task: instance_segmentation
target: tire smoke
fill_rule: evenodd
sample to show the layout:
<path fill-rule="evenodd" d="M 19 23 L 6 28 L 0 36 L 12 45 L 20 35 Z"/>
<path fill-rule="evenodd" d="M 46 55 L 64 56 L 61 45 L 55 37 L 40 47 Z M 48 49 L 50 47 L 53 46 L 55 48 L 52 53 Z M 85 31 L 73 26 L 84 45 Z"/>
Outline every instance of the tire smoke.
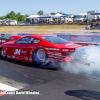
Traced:
<path fill-rule="evenodd" d="M 100 76 L 100 47 L 98 46 L 90 46 L 87 48 L 85 48 L 85 53 L 86 51 L 87 55 L 85 58 L 83 55 L 83 59 L 79 59 L 81 58 L 78 56 L 76 56 L 80 53 L 78 52 L 76 53 L 79 53 L 75 56 L 77 57 L 77 61 L 72 62 L 71 60 L 71 62 L 67 62 L 60 64 L 61 69 L 64 71 L 69 72 L 73 74 L 81 74 L 95 76 Z M 89 67 L 87 64 L 88 62 L 90 65 Z"/>

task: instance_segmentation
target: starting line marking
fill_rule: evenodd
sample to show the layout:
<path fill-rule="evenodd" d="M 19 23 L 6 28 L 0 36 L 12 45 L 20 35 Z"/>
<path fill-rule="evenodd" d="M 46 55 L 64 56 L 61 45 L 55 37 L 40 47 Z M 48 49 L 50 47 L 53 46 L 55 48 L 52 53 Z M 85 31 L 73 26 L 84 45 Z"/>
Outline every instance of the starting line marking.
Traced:
<path fill-rule="evenodd" d="M 13 91 L 18 90 L 18 89 L 8 85 L 1 83 L 0 84 L 0 89 L 2 90 L 9 91 Z"/>
<path fill-rule="evenodd" d="M 0 96 L 6 95 L 4 94 L 0 94 Z M 3 91 L 1 90 L 0 90 L 1 93 Z"/>
<path fill-rule="evenodd" d="M 0 84 L 0 92 L 5 91 L 14 91 L 18 90 L 18 89 L 8 85 L 1 83 Z M 0 94 L 0 96 L 6 95 L 4 94 Z"/>
<path fill-rule="evenodd" d="M 39 93 L 39 91 L 28 91 L 30 90 L 24 91 L 18 91 L 19 89 L 13 87 L 2 83 L 0 83 L 0 96 L 2 96 L 8 94 L 15 94 L 13 95 L 18 94 L 18 95 L 23 94 L 27 94 L 38 95 Z"/>

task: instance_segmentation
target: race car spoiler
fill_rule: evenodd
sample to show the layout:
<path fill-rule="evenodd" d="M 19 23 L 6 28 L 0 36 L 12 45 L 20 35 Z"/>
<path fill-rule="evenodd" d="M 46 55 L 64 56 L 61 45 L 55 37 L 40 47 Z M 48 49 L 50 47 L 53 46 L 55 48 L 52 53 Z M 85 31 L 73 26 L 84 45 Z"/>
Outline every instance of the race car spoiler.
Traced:
<path fill-rule="evenodd" d="M 17 33 L 0 33 L 0 44 L 2 44 L 6 42 L 7 42 L 11 41 L 8 39 L 12 36 L 23 36 L 21 37 L 31 35 L 33 34 L 29 34 Z"/>
<path fill-rule="evenodd" d="M 77 44 L 84 45 L 100 45 L 100 34 L 88 35 L 72 35 L 68 33 L 53 33 L 53 35 L 57 35 L 57 36 L 67 40 L 73 42 Z M 21 37 L 29 35 L 33 35 L 33 34 L 18 33 L 0 33 L 0 44 L 10 41 L 9 38 L 11 36 L 23 36 Z M 38 35 L 39 34 L 34 34 L 34 35 Z"/>

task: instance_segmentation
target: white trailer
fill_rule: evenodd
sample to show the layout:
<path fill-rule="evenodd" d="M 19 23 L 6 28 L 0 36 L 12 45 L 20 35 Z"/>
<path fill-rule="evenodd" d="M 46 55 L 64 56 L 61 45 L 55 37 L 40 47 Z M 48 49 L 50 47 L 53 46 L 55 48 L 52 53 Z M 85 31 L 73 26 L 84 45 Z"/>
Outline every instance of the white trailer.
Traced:
<path fill-rule="evenodd" d="M 74 22 L 82 22 L 86 21 L 87 17 L 87 13 L 81 13 L 74 16 Z"/>
<path fill-rule="evenodd" d="M 88 11 L 87 13 L 87 17 L 88 21 L 92 22 L 91 21 L 94 19 L 95 20 L 96 18 L 97 20 L 99 16 L 100 19 L 100 15 L 91 15 L 91 13 L 95 13 L 97 11 L 91 10 L 93 11 Z"/>

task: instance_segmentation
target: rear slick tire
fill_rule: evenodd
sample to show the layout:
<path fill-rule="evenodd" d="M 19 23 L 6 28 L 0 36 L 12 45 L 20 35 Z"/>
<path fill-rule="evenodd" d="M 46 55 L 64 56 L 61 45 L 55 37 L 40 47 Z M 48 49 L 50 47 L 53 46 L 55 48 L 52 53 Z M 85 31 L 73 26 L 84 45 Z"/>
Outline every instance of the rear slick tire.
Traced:
<path fill-rule="evenodd" d="M 46 53 L 43 49 L 38 49 L 34 51 L 33 56 L 33 62 L 43 68 L 48 68 L 49 63 L 50 64 L 48 60 L 48 57 Z"/>
<path fill-rule="evenodd" d="M 2 58 L 6 58 L 7 57 L 6 52 L 3 47 L 2 49 L 1 47 L 0 53 Z"/>

